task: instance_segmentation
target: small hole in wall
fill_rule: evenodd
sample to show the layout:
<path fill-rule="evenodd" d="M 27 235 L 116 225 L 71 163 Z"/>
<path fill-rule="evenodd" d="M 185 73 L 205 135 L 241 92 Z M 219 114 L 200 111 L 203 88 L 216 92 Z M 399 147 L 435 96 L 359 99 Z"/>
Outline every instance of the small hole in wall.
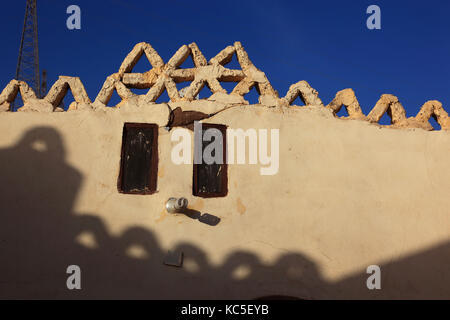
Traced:
<path fill-rule="evenodd" d="M 381 125 L 391 125 L 392 123 L 390 116 L 389 117 L 388 112 L 385 112 L 385 113 L 382 117 L 378 123 Z"/>
<path fill-rule="evenodd" d="M 429 121 L 432 126 L 434 129 L 435 130 L 441 130 L 441 126 L 440 125 L 437 121 L 435 117 L 436 116 L 431 116 L 433 117 L 430 117 Z"/>
<path fill-rule="evenodd" d="M 255 85 L 245 96 L 244 94 L 244 99 L 248 101 L 250 105 L 251 104 L 259 104 L 259 96 L 260 96 L 256 89 Z"/>
<path fill-rule="evenodd" d="M 156 103 L 166 103 L 170 102 L 170 99 L 168 95 L 167 90 L 164 89 L 163 93 L 160 95 L 156 101 Z"/>
<path fill-rule="evenodd" d="M 348 117 L 348 113 L 346 107 L 344 106 L 342 106 L 340 110 L 338 110 L 340 111 L 336 113 L 336 116 L 340 117 L 338 118 L 344 117 Z"/>

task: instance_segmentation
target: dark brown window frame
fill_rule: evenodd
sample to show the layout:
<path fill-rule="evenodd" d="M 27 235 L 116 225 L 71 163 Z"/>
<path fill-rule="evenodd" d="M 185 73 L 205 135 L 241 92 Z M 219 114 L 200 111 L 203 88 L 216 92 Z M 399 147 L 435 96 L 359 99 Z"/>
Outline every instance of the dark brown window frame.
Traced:
<path fill-rule="evenodd" d="M 121 157 L 120 162 L 119 175 L 117 185 L 118 192 L 124 194 L 145 195 L 149 195 L 154 194 L 157 190 L 157 178 L 159 157 L 158 156 L 158 133 L 159 127 L 157 124 L 149 123 L 124 123 L 123 128 L 122 136 Z M 149 175 L 150 175 L 149 179 L 150 183 L 148 191 L 123 191 L 122 187 L 123 181 L 124 167 L 124 160 L 126 137 L 126 128 L 149 128 L 153 129 L 153 134 L 152 145 L 151 147 L 154 152 L 152 152 L 151 163 Z"/>
<path fill-rule="evenodd" d="M 221 186 L 222 192 L 218 193 L 219 192 L 207 192 L 201 193 L 197 192 L 198 188 L 198 168 L 203 164 L 195 164 L 194 162 L 193 169 L 193 189 L 192 191 L 194 196 L 205 198 L 226 197 L 228 193 L 228 168 L 226 158 L 227 160 L 227 135 L 226 133 L 227 129 L 227 125 L 220 124 L 202 123 L 202 131 L 206 128 L 214 128 L 220 130 L 222 134 L 223 140 L 223 162 L 222 166 L 223 173 L 222 177 Z M 202 136 L 203 138 L 203 131 Z M 195 144 L 194 149 L 195 151 Z M 202 148 L 203 151 L 203 145 Z"/>

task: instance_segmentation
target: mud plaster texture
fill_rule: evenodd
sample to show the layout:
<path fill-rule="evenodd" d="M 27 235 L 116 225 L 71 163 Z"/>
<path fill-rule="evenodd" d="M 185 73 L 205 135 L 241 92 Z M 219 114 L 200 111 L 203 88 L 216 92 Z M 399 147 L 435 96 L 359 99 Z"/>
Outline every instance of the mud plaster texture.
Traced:
<path fill-rule="evenodd" d="M 3 181 L 0 194 L 2 220 L 1 231 L 0 296 L 4 298 L 59 298 L 250 299 L 274 295 L 304 299 L 339 298 L 450 298 L 450 221 L 448 207 L 450 184 L 450 138 L 447 114 L 439 101 L 427 101 L 416 117 L 408 119 L 397 97 L 385 94 L 367 116 L 363 114 L 352 89 L 344 89 L 326 106 L 315 91 L 305 80 L 291 86 L 285 97 L 280 98 L 263 73 L 254 67 L 239 42 L 231 45 L 207 62 L 195 44 L 181 47 L 166 64 L 149 44 L 139 43 L 127 56 L 118 72 L 108 77 L 97 98 L 92 103 L 78 78 L 61 77 L 44 98 L 39 99 L 25 83 L 13 80 L 0 95 L 0 106 L 7 110 L 19 90 L 25 105 L 16 112 L 1 112 L 0 163 Z M 228 195 L 221 198 L 200 198 L 192 195 L 192 165 L 175 165 L 171 160 L 171 133 L 178 124 L 188 126 L 195 119 L 208 123 L 223 124 L 230 128 L 280 129 L 280 162 L 278 175 L 260 176 L 260 165 L 228 165 Z M 147 196 L 121 194 L 117 190 L 123 127 L 126 122 L 154 123 L 159 126 L 157 192 Z M 73 263 L 82 268 L 82 291 L 69 291 L 66 287 L 66 268 Z M 163 206 L 168 198 L 182 196 L 189 200 L 190 214 L 168 214 Z M 368 290 L 366 268 L 374 263 L 382 269 L 382 290 Z M 134 74 L 131 67 L 144 55 L 154 67 L 146 73 Z M 75 100 L 68 111 L 57 110 L 60 101 L 70 88 Z M 184 256 L 181 268 L 164 265 L 168 252 Z M 261 94 L 259 104 L 250 105 L 244 98 L 246 92 L 253 87 Z M 117 107 L 105 107 L 114 89 L 124 99 Z M 224 66 L 234 53 L 243 70 L 228 70 Z M 178 94 L 176 83 L 183 80 L 193 82 L 182 98 Z M 194 100 L 203 84 L 214 92 L 208 99 Z M 392 116 L 392 126 L 381 126 L 376 123 L 386 111 Z M 221 89 L 220 80 L 238 83 L 230 94 Z M 166 103 L 154 103 L 162 90 L 168 90 L 171 100 Z M 201 221 L 205 213 L 219 218 L 220 222 L 213 226 Z M 431 132 L 428 119 L 434 116 L 444 130 Z M 189 55 L 193 60 L 196 68 L 184 70 L 178 68 Z M 131 87 L 149 88 L 149 92 L 141 97 L 131 93 Z M 345 121 L 334 115 L 346 106 L 349 116 Z M 307 106 L 291 105 L 299 95 Z"/>

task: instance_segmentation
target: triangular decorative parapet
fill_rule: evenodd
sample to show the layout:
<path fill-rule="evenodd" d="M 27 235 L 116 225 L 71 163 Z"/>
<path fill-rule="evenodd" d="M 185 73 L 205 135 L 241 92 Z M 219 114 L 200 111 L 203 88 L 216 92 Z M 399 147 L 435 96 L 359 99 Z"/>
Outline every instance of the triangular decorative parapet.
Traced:
<path fill-rule="evenodd" d="M 37 99 L 36 95 L 32 88 L 28 86 L 26 82 L 15 80 L 11 80 L 8 84 L 4 89 L 0 95 L 0 111 L 7 111 L 10 109 L 10 105 L 15 99 L 19 91 L 22 98 L 24 105 L 28 101 L 32 99 Z"/>
<path fill-rule="evenodd" d="M 236 82 L 237 84 L 230 94 L 244 96 L 255 86 L 260 95 L 267 95 L 279 98 L 277 93 L 272 87 L 264 73 L 257 69 L 250 60 L 247 54 L 240 43 L 236 42 L 233 46 L 229 46 L 220 52 L 208 62 L 198 47 L 195 43 L 182 46 L 166 64 L 154 49 L 148 43 L 140 43 L 135 46 L 122 63 L 116 78 L 129 88 L 149 89 L 145 99 L 149 102 L 155 102 L 165 89 L 171 101 L 192 101 L 206 84 L 213 94 L 220 93 L 227 94 L 226 90 L 221 86 L 221 82 Z M 145 73 L 131 73 L 133 68 L 144 53 L 153 68 Z M 235 53 L 242 70 L 235 70 L 224 67 L 231 61 Z M 191 82 L 186 91 L 185 95 L 181 97 L 177 89 L 176 84 L 182 82 Z M 195 67 L 186 69 L 179 68 L 190 55 Z"/>
<path fill-rule="evenodd" d="M 134 99 L 139 106 L 151 107 L 166 90 L 171 103 L 186 102 L 198 103 L 198 94 L 206 84 L 213 94 L 205 100 L 230 105 L 250 104 L 245 99 L 245 95 L 254 87 L 259 95 L 259 104 L 270 107 L 289 108 L 299 97 L 305 105 L 326 108 L 336 115 L 342 107 L 346 108 L 348 115 L 347 119 L 365 120 L 377 124 L 385 113 L 389 114 L 393 128 L 421 128 L 427 130 L 434 130 L 428 120 L 434 117 L 443 130 L 450 130 L 450 118 L 440 102 L 435 100 L 426 102 L 415 117 L 407 118 L 405 110 L 397 97 L 389 94 L 382 95 L 368 116 L 364 115 L 352 88 L 339 91 L 331 102 L 325 106 L 319 96 L 318 92 L 305 81 L 301 81 L 290 86 L 285 96 L 281 98 L 263 72 L 254 66 L 240 42 L 229 45 L 208 61 L 195 43 L 181 46 L 166 64 L 156 51 L 149 43 L 141 42 L 136 45 L 125 58 L 119 68 L 118 72 L 108 76 L 94 102 L 90 100 L 82 83 L 78 77 L 60 76 L 43 99 L 37 99 L 36 94 L 25 82 L 13 80 L 7 85 L 0 95 L 0 111 L 8 112 L 19 91 L 24 105 L 18 111 L 37 111 L 46 112 L 65 111 L 58 107 L 70 88 L 75 101 L 70 104 L 68 111 L 79 110 L 114 110 L 114 108 L 106 108 L 115 90 L 122 100 L 116 107 Z M 133 68 L 144 55 L 152 67 L 145 73 L 133 73 Z M 230 69 L 225 66 L 231 61 L 235 55 L 241 69 Z M 180 68 L 184 61 L 191 56 L 194 68 Z M 221 85 L 225 82 L 236 83 L 230 93 Z M 131 89 L 149 89 L 144 95 L 136 95 Z M 189 82 L 180 95 L 177 83 Z"/>

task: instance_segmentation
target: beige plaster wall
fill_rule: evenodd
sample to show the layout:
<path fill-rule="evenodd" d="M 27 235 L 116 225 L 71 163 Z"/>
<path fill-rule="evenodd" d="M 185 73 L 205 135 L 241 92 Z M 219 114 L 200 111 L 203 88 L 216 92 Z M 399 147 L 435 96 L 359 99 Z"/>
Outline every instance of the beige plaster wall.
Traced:
<path fill-rule="evenodd" d="M 168 116 L 167 105 L 154 105 L 139 110 L 87 111 L 56 113 L 1 113 L 0 118 L 0 163 L 2 182 L 0 187 L 1 227 L 0 297 L 45 298 L 219 298 L 254 298 L 271 295 L 293 296 L 304 299 L 337 298 L 450 298 L 450 221 L 448 207 L 450 184 L 450 133 L 446 131 L 431 132 L 420 129 L 389 129 L 358 120 L 343 120 L 335 118 L 330 110 L 320 107 L 269 108 L 258 105 L 231 107 L 204 121 L 226 125 L 230 128 L 280 129 L 280 169 L 275 176 L 260 176 L 259 165 L 229 165 L 228 170 L 228 195 L 224 198 L 205 199 L 192 196 L 192 165 L 176 165 L 172 163 L 170 133 L 163 127 Z M 159 123 L 158 193 L 146 196 L 120 194 L 117 190 L 122 132 L 124 122 Z M 219 225 L 211 226 L 191 217 L 165 213 L 164 203 L 171 196 L 188 198 L 192 210 L 221 218 Z M 72 264 L 80 265 L 82 272 L 82 291 L 69 291 L 66 287 L 66 267 Z M 381 266 L 382 290 L 369 291 L 366 286 L 366 268 L 373 264 Z M 169 250 L 185 254 L 182 268 L 166 266 L 163 262 Z"/>

